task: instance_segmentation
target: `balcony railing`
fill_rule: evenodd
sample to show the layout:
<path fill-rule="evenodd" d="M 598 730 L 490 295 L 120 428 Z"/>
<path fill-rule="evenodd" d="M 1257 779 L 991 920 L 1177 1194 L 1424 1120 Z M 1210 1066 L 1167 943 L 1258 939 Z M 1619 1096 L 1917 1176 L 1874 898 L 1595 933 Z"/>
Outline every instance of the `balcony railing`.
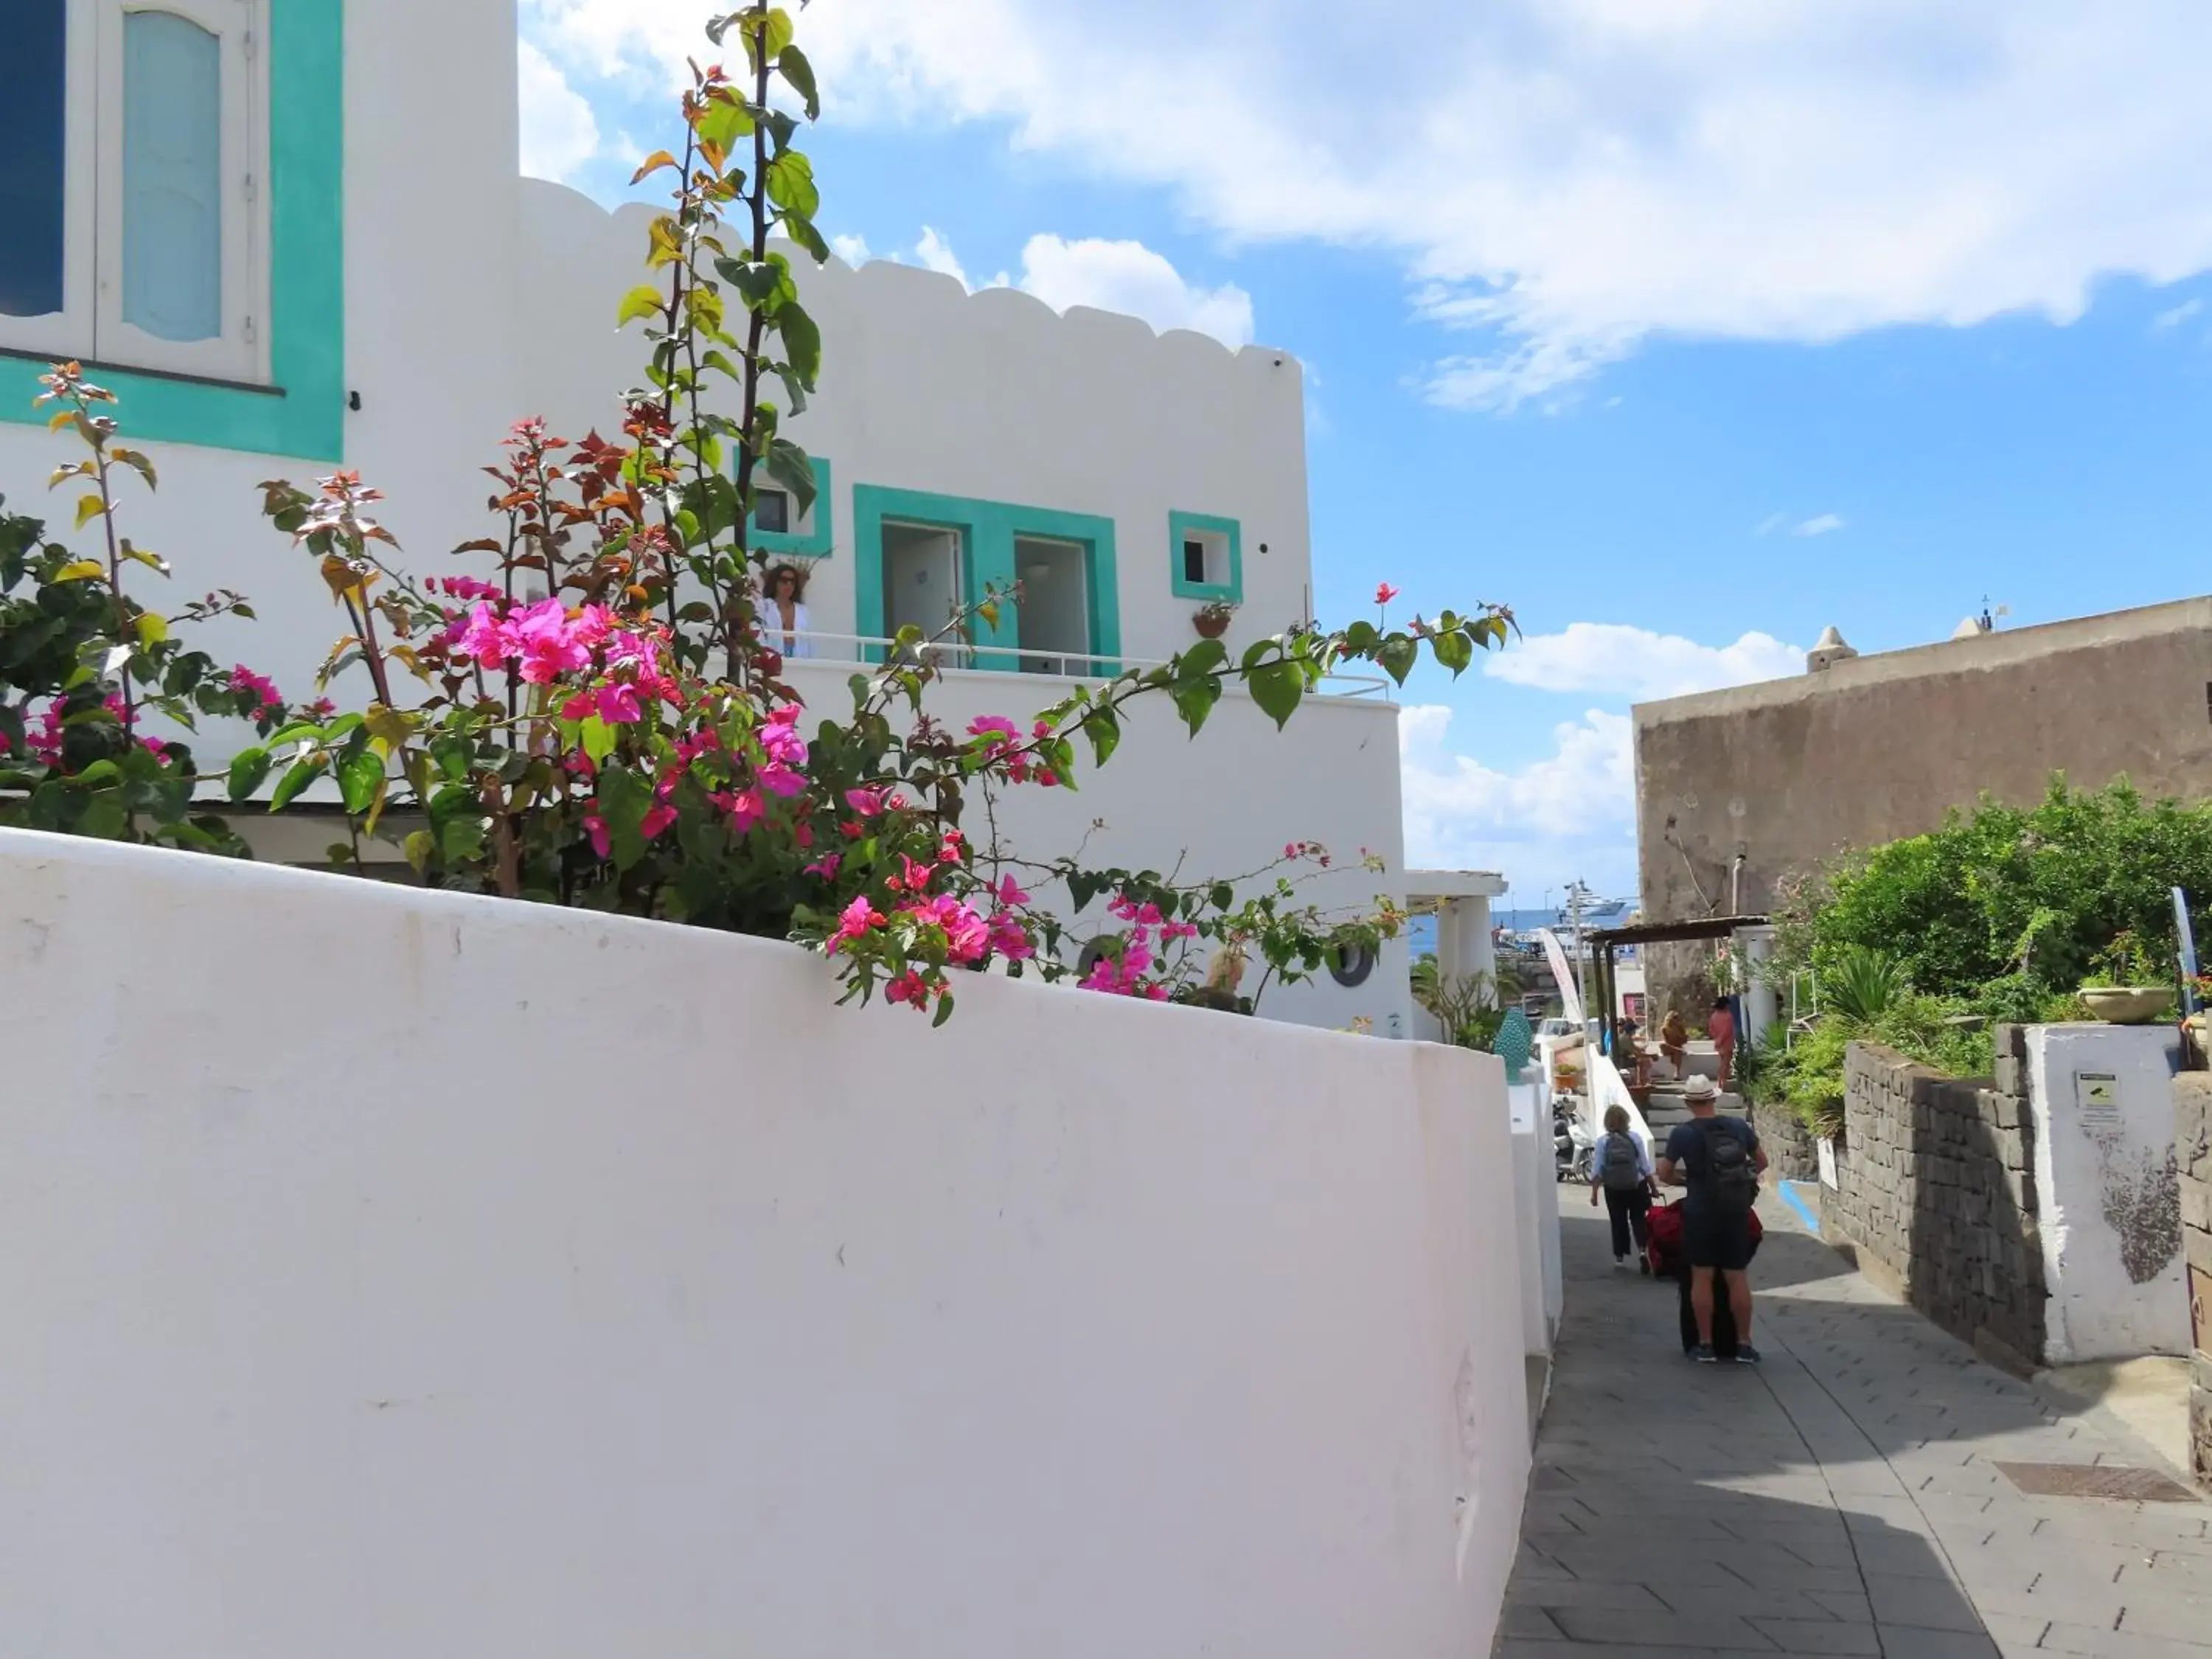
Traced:
<path fill-rule="evenodd" d="M 1166 666 L 1164 660 L 1035 649 L 997 644 L 978 645 L 954 640 L 904 647 L 890 638 L 811 631 L 787 635 L 769 629 L 763 632 L 771 647 L 790 638 L 800 647 L 787 653 L 792 660 L 875 666 L 902 659 L 948 673 L 1023 674 L 1073 679 L 1108 679 L 1131 670 Z M 1395 687 L 1384 675 L 1334 672 L 1323 678 L 1322 695 L 1389 699 Z"/>

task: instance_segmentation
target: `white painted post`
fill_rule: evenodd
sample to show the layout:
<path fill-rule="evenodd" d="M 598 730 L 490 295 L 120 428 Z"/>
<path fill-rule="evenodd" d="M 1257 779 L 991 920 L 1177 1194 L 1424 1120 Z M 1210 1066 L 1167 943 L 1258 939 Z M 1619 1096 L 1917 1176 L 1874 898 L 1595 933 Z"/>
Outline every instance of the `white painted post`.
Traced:
<path fill-rule="evenodd" d="M 1772 958 L 1776 942 L 1773 928 L 1763 926 L 1740 928 L 1735 935 L 1747 966 L 1749 981 L 1743 991 L 1744 1024 L 1741 1042 L 1747 1047 L 1756 1043 L 1778 1015 L 1778 995 L 1765 973 Z"/>

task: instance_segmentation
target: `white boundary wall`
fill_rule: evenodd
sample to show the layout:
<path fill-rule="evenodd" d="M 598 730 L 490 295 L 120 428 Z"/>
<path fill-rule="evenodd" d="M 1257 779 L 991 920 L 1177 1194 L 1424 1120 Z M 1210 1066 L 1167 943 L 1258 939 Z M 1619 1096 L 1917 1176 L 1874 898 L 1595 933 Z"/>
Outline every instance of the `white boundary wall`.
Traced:
<path fill-rule="evenodd" d="M 979 978 L 944 1031 L 892 1010 L 835 1011 L 825 969 L 789 946 L 590 915 L 0 831 L 0 1286 L 11 1358 L 0 1370 L 0 1589 L 8 1649 L 51 1658 L 453 1654 L 534 1659 L 744 1651 L 791 1659 L 853 1656 L 1463 1656 L 1487 1651 L 1515 1544 L 1528 1462 L 1509 1115 L 1493 1059 Z"/>
<path fill-rule="evenodd" d="M 2084 1024 L 2027 1029 L 2030 1106 L 2034 1123 L 2034 1179 L 2047 1291 L 2045 1358 L 2051 1365 L 2191 1352 L 2191 1328 L 2181 1233 L 2172 1080 L 2180 1062 L 2180 1036 L 2172 1026 L 2128 1027 Z M 2079 1080 L 2111 1079 L 2093 1094 Z"/>

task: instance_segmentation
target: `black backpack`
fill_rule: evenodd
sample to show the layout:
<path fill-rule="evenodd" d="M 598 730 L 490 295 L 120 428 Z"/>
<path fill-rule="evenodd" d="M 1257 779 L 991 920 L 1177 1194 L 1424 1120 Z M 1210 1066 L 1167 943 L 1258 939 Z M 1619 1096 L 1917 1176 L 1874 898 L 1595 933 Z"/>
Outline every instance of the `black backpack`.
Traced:
<path fill-rule="evenodd" d="M 1759 1177 L 1749 1150 L 1743 1139 L 1734 1133 L 1731 1121 L 1716 1117 L 1702 1124 L 1705 1155 L 1705 1192 L 1717 1213 L 1729 1216 L 1747 1215 L 1754 1206 L 1759 1188 Z"/>

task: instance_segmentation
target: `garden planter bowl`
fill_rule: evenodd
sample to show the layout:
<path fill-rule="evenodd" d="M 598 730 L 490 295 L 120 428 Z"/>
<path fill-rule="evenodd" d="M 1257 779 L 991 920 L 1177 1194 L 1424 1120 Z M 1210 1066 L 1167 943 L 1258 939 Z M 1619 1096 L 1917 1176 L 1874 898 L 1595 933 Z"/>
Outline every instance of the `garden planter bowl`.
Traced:
<path fill-rule="evenodd" d="M 2078 994 L 2094 1018 L 2107 1023 L 2124 1025 L 2143 1024 L 2157 1020 L 2171 1011 L 2174 994 L 2166 988 L 2086 988 Z"/>

